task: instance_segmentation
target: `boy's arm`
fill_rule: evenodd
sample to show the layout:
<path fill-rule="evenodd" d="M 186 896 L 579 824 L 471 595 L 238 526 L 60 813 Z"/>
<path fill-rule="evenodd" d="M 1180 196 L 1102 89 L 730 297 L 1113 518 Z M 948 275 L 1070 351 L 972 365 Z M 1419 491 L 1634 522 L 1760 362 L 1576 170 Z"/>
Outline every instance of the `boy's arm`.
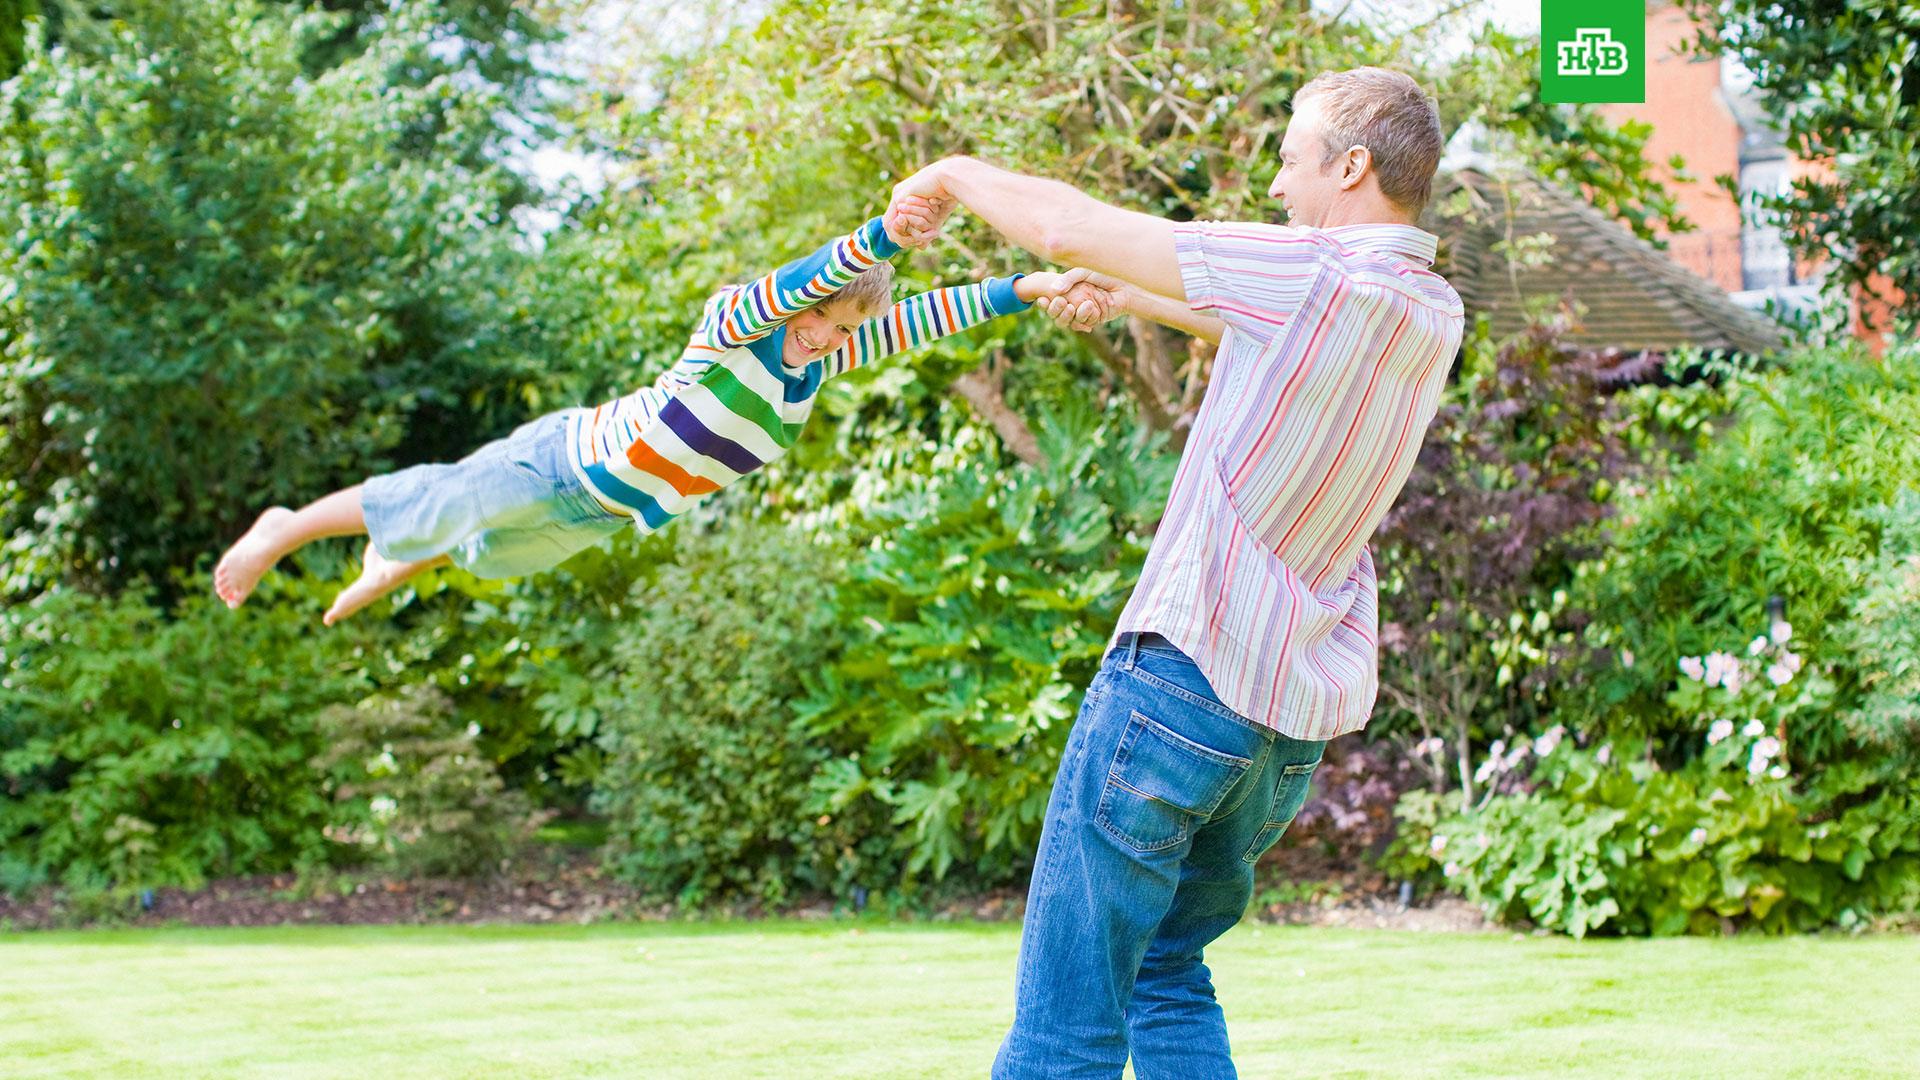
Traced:
<path fill-rule="evenodd" d="M 901 246 L 887 231 L 884 218 L 876 217 L 851 233 L 752 282 L 723 291 L 716 303 L 710 303 L 696 339 L 718 350 L 732 349 L 765 336 L 786 319 L 841 289 L 862 272 L 900 252 Z"/>
<path fill-rule="evenodd" d="M 844 345 L 825 359 L 825 375 L 830 378 L 870 364 L 878 360 L 961 331 L 997 317 L 1026 311 L 1045 292 L 1045 281 L 1059 275 L 1033 275 L 1039 281 L 1030 281 L 1027 274 L 919 293 L 893 305 L 890 310 L 859 325 Z"/>

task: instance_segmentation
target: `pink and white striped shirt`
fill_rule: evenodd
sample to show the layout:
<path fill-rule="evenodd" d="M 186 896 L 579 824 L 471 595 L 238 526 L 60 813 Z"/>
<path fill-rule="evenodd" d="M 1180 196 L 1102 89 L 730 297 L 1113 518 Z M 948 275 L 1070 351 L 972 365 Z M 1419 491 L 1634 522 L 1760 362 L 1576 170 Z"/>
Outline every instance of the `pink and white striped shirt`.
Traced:
<path fill-rule="evenodd" d="M 1177 252 L 1190 305 L 1229 324 L 1141 579 L 1115 630 L 1160 633 L 1195 661 L 1226 706 L 1294 738 L 1320 740 L 1365 727 L 1378 691 L 1377 579 L 1367 542 L 1409 475 L 1463 335 L 1463 308 L 1455 291 L 1432 269 L 1437 238 L 1410 225 L 1366 224 L 1322 230 L 1258 224 L 1194 222 L 1177 227 Z"/>

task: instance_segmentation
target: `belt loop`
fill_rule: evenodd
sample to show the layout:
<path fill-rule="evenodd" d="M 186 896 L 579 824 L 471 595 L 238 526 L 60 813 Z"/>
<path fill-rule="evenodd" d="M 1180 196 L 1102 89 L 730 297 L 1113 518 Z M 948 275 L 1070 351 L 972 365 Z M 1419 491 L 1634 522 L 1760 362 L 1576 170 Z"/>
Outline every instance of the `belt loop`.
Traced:
<path fill-rule="evenodd" d="M 1128 639 L 1126 659 L 1123 670 L 1132 670 L 1136 664 L 1140 641 L 1142 636 L 1139 632 L 1131 632 Z"/>

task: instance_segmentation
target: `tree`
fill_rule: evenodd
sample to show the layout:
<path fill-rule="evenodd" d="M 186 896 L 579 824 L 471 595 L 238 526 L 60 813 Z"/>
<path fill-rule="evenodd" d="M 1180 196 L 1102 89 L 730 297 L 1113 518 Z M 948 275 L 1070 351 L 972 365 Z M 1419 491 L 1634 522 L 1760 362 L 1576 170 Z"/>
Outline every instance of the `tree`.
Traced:
<path fill-rule="evenodd" d="M 1798 158 L 1823 165 L 1827 171 L 1797 178 L 1788 193 L 1758 199 L 1759 212 L 1778 215 L 1788 242 L 1799 256 L 1831 266 L 1829 285 L 1844 295 L 1876 288 L 1876 275 L 1883 275 L 1898 293 L 1896 311 L 1909 319 L 1920 314 L 1920 10 L 1907 0 L 1689 0 L 1689 8 L 1703 26 L 1695 46 L 1703 52 L 1733 56 L 1754 74 L 1753 89 Z"/>
<path fill-rule="evenodd" d="M 6 585 L 13 591 L 58 580 L 105 587 L 190 566 L 241 530 L 264 503 L 304 501 L 396 461 L 456 455 L 524 415 L 516 392 L 532 362 L 514 286 L 523 258 L 499 209 L 510 182 L 497 166 L 476 167 L 461 154 L 497 122 L 498 94 L 445 79 L 398 87 L 385 77 L 432 33 L 430 6 L 414 6 L 362 54 L 309 78 L 300 59 L 307 43 L 334 30 L 338 18 L 241 3 L 140 1 L 52 53 L 31 48 L 22 74 L 0 91 L 0 209 L 14 230 L 0 253 L 0 528 L 7 536 Z"/>

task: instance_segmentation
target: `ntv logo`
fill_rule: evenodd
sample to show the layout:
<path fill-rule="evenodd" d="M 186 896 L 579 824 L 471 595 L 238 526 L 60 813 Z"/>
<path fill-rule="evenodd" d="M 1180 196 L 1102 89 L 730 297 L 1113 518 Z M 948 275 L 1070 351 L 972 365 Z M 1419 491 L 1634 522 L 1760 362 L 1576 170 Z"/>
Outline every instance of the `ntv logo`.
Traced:
<path fill-rule="evenodd" d="M 1613 40 L 1611 33 L 1607 28 L 1582 28 L 1576 31 L 1576 40 L 1557 42 L 1558 62 L 1557 74 L 1564 76 L 1612 76 L 1626 74 L 1629 66 L 1627 45 Z"/>

